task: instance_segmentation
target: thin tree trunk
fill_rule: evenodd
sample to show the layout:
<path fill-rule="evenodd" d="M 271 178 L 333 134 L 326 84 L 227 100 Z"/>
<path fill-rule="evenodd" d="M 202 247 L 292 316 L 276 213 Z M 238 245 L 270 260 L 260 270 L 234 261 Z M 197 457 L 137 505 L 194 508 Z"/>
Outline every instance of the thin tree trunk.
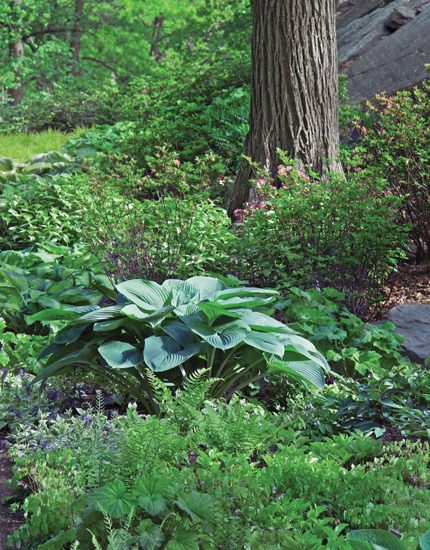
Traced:
<path fill-rule="evenodd" d="M 314 171 L 321 173 L 342 170 L 336 159 L 338 139 L 338 109 L 337 54 L 335 23 L 337 0 L 253 0 L 253 15 L 250 128 L 244 146 L 244 154 L 267 169 L 276 182 L 279 157 L 276 152 L 277 147 L 286 152 L 302 166 L 311 164 Z M 250 198 L 251 185 L 250 180 L 255 175 L 247 160 L 243 159 L 227 207 L 229 215 L 233 217 L 234 211 Z"/>
<path fill-rule="evenodd" d="M 84 8 L 85 0 L 75 0 L 75 22 L 74 27 L 72 33 L 71 45 L 72 55 L 72 67 L 71 72 L 75 77 L 77 70 L 77 66 L 79 59 L 79 55 L 81 43 L 82 30 L 81 23 L 81 18 Z"/>
<path fill-rule="evenodd" d="M 9 89 L 8 93 L 12 99 L 11 98 L 10 104 L 16 106 L 22 101 L 23 97 L 23 83 L 20 74 L 21 70 L 17 69 L 15 72 L 15 78 L 19 83 L 18 87 Z M 10 57 L 14 59 L 18 59 L 24 56 L 24 47 L 22 39 L 20 37 L 16 38 L 16 37 L 10 40 L 9 47 L 9 53 Z M 23 5 L 23 0 L 12 0 L 10 4 L 12 8 L 14 4 L 18 6 Z"/>
<path fill-rule="evenodd" d="M 153 26 L 153 31 L 151 39 L 151 46 L 149 55 L 155 59 L 155 61 L 160 62 L 163 57 L 164 57 L 166 53 L 166 49 L 160 52 L 160 46 L 162 39 L 162 30 L 165 17 L 162 13 L 159 18 L 155 16 Z"/>

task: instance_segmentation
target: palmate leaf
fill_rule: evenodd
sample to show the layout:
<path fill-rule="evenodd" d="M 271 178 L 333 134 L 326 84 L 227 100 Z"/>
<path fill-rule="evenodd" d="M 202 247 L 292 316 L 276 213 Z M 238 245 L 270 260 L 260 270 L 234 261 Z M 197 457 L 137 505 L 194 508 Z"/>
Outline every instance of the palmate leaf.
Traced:
<path fill-rule="evenodd" d="M 180 345 L 174 340 L 168 336 L 160 336 L 162 337 L 151 336 L 145 340 L 144 353 L 144 360 L 147 366 L 154 372 L 161 372 L 169 370 L 181 364 L 191 357 L 199 353 L 201 347 L 199 343 L 186 345 L 182 350 Z"/>
<path fill-rule="evenodd" d="M 193 531 L 182 529 L 176 529 L 173 534 L 173 538 L 167 543 L 166 549 L 171 550 L 199 550 L 198 540 L 197 536 Z"/>
<path fill-rule="evenodd" d="M 136 529 L 137 534 L 140 535 L 139 539 L 139 543 L 141 547 L 145 550 L 152 550 L 155 548 L 159 548 L 164 540 L 164 535 L 160 527 L 156 525 L 149 519 L 145 519 L 140 522 Z"/>
<path fill-rule="evenodd" d="M 192 331 L 215 348 L 224 350 L 231 349 L 241 342 L 244 341 L 248 333 L 246 326 L 241 320 L 235 321 L 226 325 L 223 325 L 223 330 L 219 333 L 220 327 L 216 330 L 203 322 L 191 318 L 187 318 L 186 323 Z M 186 318 L 181 316 L 181 320 Z"/>
<path fill-rule="evenodd" d="M 136 366 L 143 362 L 143 355 L 142 350 L 137 347 L 126 342 L 118 341 L 112 341 L 102 345 L 98 349 L 100 355 L 104 358 L 108 365 L 116 369 L 129 368 Z"/>
<path fill-rule="evenodd" d="M 271 356 L 266 356 L 265 355 L 268 367 L 272 370 L 279 370 L 287 373 L 297 380 L 303 380 L 321 389 L 325 384 L 324 371 L 319 365 L 312 361 L 285 361 L 274 355 Z"/>
<path fill-rule="evenodd" d="M 132 494 L 128 492 L 123 482 L 119 480 L 116 480 L 89 493 L 86 498 L 86 504 L 96 509 L 101 509 L 105 512 L 112 518 L 123 518 L 129 513 L 131 509 L 137 505 L 137 500 Z"/>
<path fill-rule="evenodd" d="M 209 522 L 213 517 L 214 500 L 212 496 L 206 493 L 199 493 L 196 491 L 192 491 L 189 493 L 182 491 L 177 496 L 176 504 L 191 517 L 193 522 Z"/>
<path fill-rule="evenodd" d="M 265 352 L 273 354 L 279 356 L 280 358 L 283 356 L 285 348 L 281 341 L 272 334 L 255 332 L 249 332 L 245 339 L 245 343 L 253 347 L 261 350 Z"/>
<path fill-rule="evenodd" d="M 154 282 L 136 279 L 134 280 L 126 281 L 117 285 L 117 290 L 133 303 L 146 312 L 151 313 L 162 308 L 166 305 L 170 305 L 172 296 L 171 292 Z"/>
<path fill-rule="evenodd" d="M 149 514 L 153 516 L 162 515 L 168 510 L 166 501 L 164 497 L 157 493 L 156 494 L 146 495 L 142 495 L 138 497 L 139 506 Z"/>
<path fill-rule="evenodd" d="M 363 542 L 369 544 L 372 550 L 406 550 L 406 546 L 397 536 L 390 532 L 377 529 L 362 529 L 364 530 L 352 531 L 347 535 L 347 539 L 353 549 L 365 548 L 365 546 L 360 547 L 355 544 L 355 542 Z"/>

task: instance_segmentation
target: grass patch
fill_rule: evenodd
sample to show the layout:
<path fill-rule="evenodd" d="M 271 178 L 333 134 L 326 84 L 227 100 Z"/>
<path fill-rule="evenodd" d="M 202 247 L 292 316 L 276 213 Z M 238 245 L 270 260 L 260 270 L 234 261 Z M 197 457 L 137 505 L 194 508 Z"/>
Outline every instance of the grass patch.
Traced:
<path fill-rule="evenodd" d="M 0 135 L 0 156 L 9 157 L 23 162 L 28 161 L 30 157 L 37 154 L 47 152 L 52 150 L 59 151 L 69 139 L 78 137 L 88 129 L 84 127 L 78 127 L 73 133 L 64 133 L 57 130 L 49 129 L 39 133 L 27 133 L 4 135 Z"/>

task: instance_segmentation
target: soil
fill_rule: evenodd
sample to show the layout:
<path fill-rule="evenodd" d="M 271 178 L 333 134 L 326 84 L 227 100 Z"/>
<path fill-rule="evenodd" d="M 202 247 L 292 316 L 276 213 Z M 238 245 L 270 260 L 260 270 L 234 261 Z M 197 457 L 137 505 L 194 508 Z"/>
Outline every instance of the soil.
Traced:
<path fill-rule="evenodd" d="M 22 524 L 26 523 L 21 512 L 12 513 L 8 506 L 1 505 L 1 500 L 7 495 L 13 491 L 5 486 L 5 480 L 11 479 L 13 474 L 12 469 L 13 464 L 9 457 L 5 446 L 1 446 L 1 442 L 5 440 L 8 434 L 4 431 L 0 431 L 0 550 L 6 550 L 12 548 L 7 546 L 7 537 Z"/>

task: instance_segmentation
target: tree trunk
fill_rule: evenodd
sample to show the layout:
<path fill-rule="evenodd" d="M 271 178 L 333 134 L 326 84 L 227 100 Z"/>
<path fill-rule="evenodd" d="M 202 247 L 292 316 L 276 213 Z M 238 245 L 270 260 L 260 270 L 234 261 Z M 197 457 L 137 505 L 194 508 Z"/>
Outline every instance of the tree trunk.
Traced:
<path fill-rule="evenodd" d="M 75 20 L 74 27 L 72 33 L 71 45 L 72 57 L 72 67 L 71 72 L 75 77 L 78 62 L 81 42 L 82 31 L 81 24 L 81 18 L 84 8 L 85 0 L 75 0 L 75 8 L 74 12 L 75 16 Z"/>
<path fill-rule="evenodd" d="M 276 182 L 279 157 L 276 152 L 277 147 L 286 152 L 302 166 L 311 164 L 314 171 L 322 174 L 328 171 L 340 171 L 341 167 L 336 160 L 338 137 L 338 92 L 337 51 L 335 25 L 337 0 L 253 0 L 253 15 L 250 128 L 244 144 L 244 154 L 267 169 Z M 227 207 L 230 216 L 250 198 L 251 180 L 255 174 L 248 162 L 243 158 Z"/>
<path fill-rule="evenodd" d="M 10 104 L 16 106 L 22 101 L 23 97 L 23 83 L 20 74 L 21 70 L 18 68 L 15 72 L 15 78 L 19 83 L 18 87 L 9 89 L 8 93 L 11 98 Z M 20 37 L 15 37 L 10 39 L 9 46 L 9 56 L 14 59 L 18 59 L 24 56 L 24 47 L 23 42 Z M 23 0 L 12 0 L 10 3 L 12 8 L 14 4 L 18 6 L 23 5 Z M 12 32 L 12 29 L 9 30 Z"/>
<path fill-rule="evenodd" d="M 153 25 L 153 31 L 151 39 L 151 46 L 149 55 L 155 59 L 155 61 L 160 62 L 166 53 L 166 49 L 160 52 L 160 46 L 162 39 L 162 30 L 165 17 L 163 14 L 160 14 L 160 17 L 155 17 Z"/>

